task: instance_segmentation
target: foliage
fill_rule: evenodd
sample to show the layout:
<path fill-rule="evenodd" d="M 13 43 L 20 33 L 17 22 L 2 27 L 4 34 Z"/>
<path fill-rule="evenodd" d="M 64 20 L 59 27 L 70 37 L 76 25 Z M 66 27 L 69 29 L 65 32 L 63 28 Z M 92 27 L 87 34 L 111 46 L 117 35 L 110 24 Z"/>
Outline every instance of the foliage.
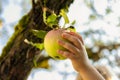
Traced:
<path fill-rule="evenodd" d="M 47 32 L 42 30 L 31 30 L 33 34 L 37 37 L 41 39 L 45 39 L 44 38 Z"/>

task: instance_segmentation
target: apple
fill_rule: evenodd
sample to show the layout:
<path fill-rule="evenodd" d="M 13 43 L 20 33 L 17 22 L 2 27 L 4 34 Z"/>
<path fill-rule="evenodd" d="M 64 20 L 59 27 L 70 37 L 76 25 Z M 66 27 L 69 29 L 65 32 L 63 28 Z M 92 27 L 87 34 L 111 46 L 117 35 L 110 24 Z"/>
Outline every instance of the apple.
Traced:
<path fill-rule="evenodd" d="M 66 31 L 68 31 L 68 30 L 61 28 L 59 29 L 54 29 L 50 31 L 45 35 L 44 42 L 44 47 L 46 51 L 49 56 L 55 59 L 57 59 L 62 60 L 67 59 L 61 55 L 62 54 L 57 53 L 57 50 L 61 49 L 62 50 L 66 50 L 66 49 L 62 47 L 58 44 L 58 40 L 61 40 L 68 41 L 66 40 L 63 38 L 62 38 L 61 34 Z"/>

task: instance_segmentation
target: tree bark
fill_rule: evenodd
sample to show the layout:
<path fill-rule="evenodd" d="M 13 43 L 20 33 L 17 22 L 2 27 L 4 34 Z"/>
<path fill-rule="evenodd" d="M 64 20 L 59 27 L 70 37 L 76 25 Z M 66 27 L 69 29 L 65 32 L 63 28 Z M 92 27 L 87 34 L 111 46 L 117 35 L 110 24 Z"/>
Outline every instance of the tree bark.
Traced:
<path fill-rule="evenodd" d="M 28 13 L 24 16 L 22 18 L 17 25 L 16 25 L 14 34 L 12 36 L 5 47 L 4 48 L 0 57 L 0 80 L 26 80 L 31 70 L 34 66 L 33 61 L 34 57 L 38 55 L 41 51 L 38 49 L 30 45 L 25 43 L 24 40 L 27 39 L 30 41 L 35 42 L 42 43 L 43 41 L 43 40 L 38 38 L 31 33 L 31 29 L 41 30 L 45 30 L 48 31 L 52 29 L 50 28 L 48 28 L 47 25 L 44 24 L 43 19 L 43 13 L 42 9 L 44 4 L 44 1 L 46 1 L 46 7 L 52 10 L 57 14 L 59 13 L 60 9 L 64 8 L 69 7 L 73 0 L 37 0 L 36 2 L 33 0 L 32 1 L 32 8 L 29 13 Z M 41 58 L 40 56 L 40 61 L 42 61 L 50 58 L 45 58 L 43 55 Z"/>

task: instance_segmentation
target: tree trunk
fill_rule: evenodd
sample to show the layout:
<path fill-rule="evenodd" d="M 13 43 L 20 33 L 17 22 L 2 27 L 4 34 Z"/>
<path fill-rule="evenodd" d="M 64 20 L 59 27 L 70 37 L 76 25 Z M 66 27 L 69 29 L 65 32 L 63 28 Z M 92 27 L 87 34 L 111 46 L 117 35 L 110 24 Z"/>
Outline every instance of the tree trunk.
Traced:
<path fill-rule="evenodd" d="M 15 28 L 15 32 L 14 33 L 10 39 L 7 44 L 4 48 L 2 52 L 2 56 L 0 56 L 0 80 L 26 80 L 31 70 L 34 66 L 33 61 L 34 57 L 38 55 L 41 51 L 38 49 L 30 45 L 25 43 L 24 40 L 27 39 L 30 41 L 35 42 L 42 43 L 43 41 L 43 40 L 38 38 L 31 33 L 31 29 L 41 30 L 45 30 L 48 31 L 52 29 L 50 28 L 48 28 L 47 25 L 44 24 L 43 19 L 43 13 L 42 9 L 45 1 L 46 1 L 46 7 L 52 10 L 57 14 L 59 13 L 60 9 L 64 8 L 69 7 L 69 5 L 74 1 L 72 0 L 37 0 L 36 2 L 33 0 L 32 1 L 32 8 L 29 13 L 22 17 L 22 18 L 19 22 Z M 40 61 L 42 61 L 46 59 L 48 59 L 43 56 L 41 58 L 40 56 Z"/>

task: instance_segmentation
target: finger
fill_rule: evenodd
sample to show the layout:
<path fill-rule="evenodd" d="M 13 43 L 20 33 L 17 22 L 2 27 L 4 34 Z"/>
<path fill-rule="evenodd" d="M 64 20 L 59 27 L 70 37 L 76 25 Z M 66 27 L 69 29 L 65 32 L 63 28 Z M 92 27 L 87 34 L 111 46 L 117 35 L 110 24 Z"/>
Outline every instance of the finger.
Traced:
<path fill-rule="evenodd" d="M 58 41 L 59 45 L 60 45 L 65 48 L 71 52 L 75 54 L 78 53 L 79 53 L 79 49 L 73 45 L 67 42 L 60 40 Z"/>
<path fill-rule="evenodd" d="M 79 38 L 73 35 L 66 33 L 64 33 L 62 34 L 63 38 L 64 38 L 68 40 L 74 44 L 77 48 L 81 49 L 82 45 L 83 45 Z"/>
<path fill-rule="evenodd" d="M 70 59 L 74 59 L 75 57 L 76 56 L 72 53 L 67 51 L 59 50 L 58 49 L 58 53 L 65 57 Z"/>
<path fill-rule="evenodd" d="M 67 33 L 77 37 L 77 39 L 78 37 L 84 46 L 84 42 L 82 36 L 80 34 L 73 32 L 65 32 Z"/>

